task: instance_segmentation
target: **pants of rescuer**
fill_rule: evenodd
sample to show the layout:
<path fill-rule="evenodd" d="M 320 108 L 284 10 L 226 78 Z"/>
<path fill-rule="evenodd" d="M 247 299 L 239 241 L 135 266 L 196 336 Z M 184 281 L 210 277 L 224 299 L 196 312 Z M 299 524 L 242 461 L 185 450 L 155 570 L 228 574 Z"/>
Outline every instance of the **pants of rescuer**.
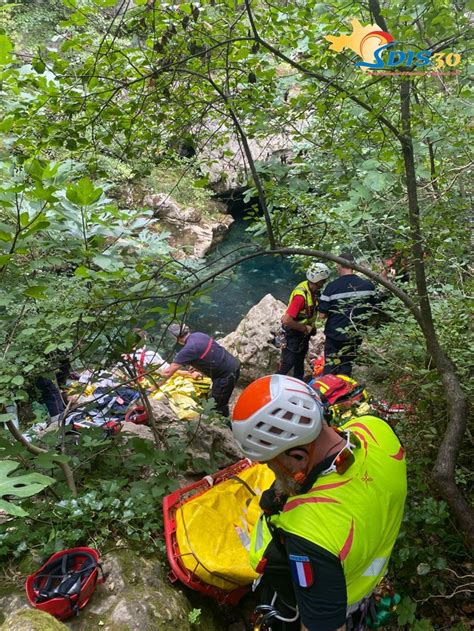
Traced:
<path fill-rule="evenodd" d="M 353 362 L 355 362 L 358 350 L 363 340 L 359 337 L 346 341 L 338 341 L 326 336 L 324 351 L 325 362 L 324 364 L 323 375 L 330 374 L 342 374 L 350 377 L 352 373 Z"/>
<path fill-rule="evenodd" d="M 293 368 L 293 376 L 298 379 L 303 379 L 304 375 L 304 363 L 308 350 L 310 337 L 298 331 L 285 327 L 286 345 L 282 351 L 280 363 L 277 374 L 287 375 Z"/>
<path fill-rule="evenodd" d="M 212 379 L 211 395 L 214 399 L 216 403 L 216 411 L 226 417 L 229 417 L 229 407 L 228 403 L 234 388 L 240 376 L 240 370 L 239 368 L 234 372 L 222 377 L 217 377 Z"/>

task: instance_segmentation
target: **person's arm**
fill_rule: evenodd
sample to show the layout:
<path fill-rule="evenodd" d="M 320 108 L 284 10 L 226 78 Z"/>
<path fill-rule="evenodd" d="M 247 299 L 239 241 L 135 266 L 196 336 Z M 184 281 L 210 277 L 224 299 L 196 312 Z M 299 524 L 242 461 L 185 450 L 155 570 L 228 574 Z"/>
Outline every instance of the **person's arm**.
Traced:
<path fill-rule="evenodd" d="M 327 293 L 327 286 L 322 293 L 319 298 L 318 309 L 318 316 L 320 320 L 324 320 L 328 317 L 330 308 L 330 298 Z"/>
<path fill-rule="evenodd" d="M 296 319 L 300 311 L 304 308 L 305 300 L 303 296 L 297 295 L 292 300 L 286 311 L 282 317 L 282 324 L 290 329 L 295 330 L 307 335 L 311 334 L 312 328 L 310 325 L 300 323 Z"/>
<path fill-rule="evenodd" d="M 177 373 L 178 375 L 192 378 L 193 379 L 198 379 L 203 378 L 203 374 L 198 371 L 194 370 L 188 370 L 182 369 L 184 370 L 178 370 Z"/>
<path fill-rule="evenodd" d="M 291 568 L 293 587 L 300 613 L 302 629 L 306 631 L 344 631 L 346 622 L 347 594 L 345 579 L 341 562 L 338 558 L 323 548 L 301 537 L 285 532 L 285 545 L 290 565 L 300 564 Z M 304 580 L 299 584 L 297 577 L 302 576 Z"/>
<path fill-rule="evenodd" d="M 292 317 L 286 312 L 282 317 L 282 324 L 293 330 L 295 330 L 307 335 L 311 334 L 312 328 L 310 325 L 300 323 Z"/>
<path fill-rule="evenodd" d="M 160 379 L 155 382 L 155 389 L 157 389 L 163 385 L 172 375 L 182 368 L 182 365 L 174 362 L 171 365 L 161 371 L 160 375 Z"/>

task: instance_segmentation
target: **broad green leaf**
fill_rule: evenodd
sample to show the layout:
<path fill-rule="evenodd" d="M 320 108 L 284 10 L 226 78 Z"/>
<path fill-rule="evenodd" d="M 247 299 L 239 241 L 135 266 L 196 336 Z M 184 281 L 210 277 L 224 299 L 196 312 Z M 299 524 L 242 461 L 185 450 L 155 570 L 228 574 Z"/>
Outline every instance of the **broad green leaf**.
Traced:
<path fill-rule="evenodd" d="M 14 121 L 14 117 L 12 116 L 8 116 L 3 119 L 0 123 L 0 132 L 9 132 L 12 126 Z"/>
<path fill-rule="evenodd" d="M 2 413 L 4 414 L 0 414 L 0 423 L 6 423 L 10 421 L 12 421 L 16 418 L 14 414 L 8 413 Z"/>
<path fill-rule="evenodd" d="M 30 236 L 35 233 L 45 230 L 51 226 L 50 222 L 46 220 L 42 220 L 35 222 L 27 231 L 22 234 L 23 238 L 26 238 Z"/>
<path fill-rule="evenodd" d="M 42 74 L 44 71 L 46 67 L 44 62 L 40 59 L 38 59 L 33 62 L 33 67 L 38 74 Z"/>
<path fill-rule="evenodd" d="M 42 163 L 38 159 L 34 158 L 27 161 L 24 166 L 25 170 L 32 178 L 36 180 L 41 181 L 43 175 L 44 167 Z"/>
<path fill-rule="evenodd" d="M 95 256 L 92 260 L 96 265 L 105 271 L 114 272 L 112 271 L 117 271 L 123 268 L 124 264 L 118 259 L 112 256 L 109 256 L 100 254 Z"/>
<path fill-rule="evenodd" d="M 23 295 L 31 297 L 37 299 L 44 299 L 46 298 L 45 291 L 46 291 L 48 287 L 43 285 L 35 285 L 37 286 L 32 286 L 23 291 Z"/>
<path fill-rule="evenodd" d="M 14 477 L 9 477 L 11 473 L 19 467 L 19 463 L 9 460 L 0 460 L 0 497 L 10 495 L 22 498 L 33 496 L 40 492 L 56 481 L 52 478 L 38 473 L 30 473 Z M 9 502 L 2 500 L 1 508 L 9 514 L 18 515 L 18 507 Z"/>
<path fill-rule="evenodd" d="M 83 266 L 78 266 L 74 272 L 75 275 L 79 277 L 87 278 L 91 276 L 92 271 L 87 268 Z"/>
<path fill-rule="evenodd" d="M 76 184 L 69 185 L 66 192 L 67 199 L 73 203 L 80 206 L 86 206 L 94 204 L 101 196 L 104 191 L 100 188 L 95 188 L 88 177 L 81 178 Z"/>
<path fill-rule="evenodd" d="M 417 604 L 409 597 L 405 596 L 397 607 L 398 625 L 412 624 L 415 620 L 415 612 L 417 608 Z"/>
<path fill-rule="evenodd" d="M 20 507 L 12 503 L 2 499 L 0 499 L 0 511 L 4 511 L 8 515 L 19 517 L 24 517 L 28 515 L 26 511 Z"/>
<path fill-rule="evenodd" d="M 4 65 L 10 63 L 12 57 L 11 52 L 13 49 L 13 45 L 10 39 L 4 34 L 0 34 L 0 65 Z"/>

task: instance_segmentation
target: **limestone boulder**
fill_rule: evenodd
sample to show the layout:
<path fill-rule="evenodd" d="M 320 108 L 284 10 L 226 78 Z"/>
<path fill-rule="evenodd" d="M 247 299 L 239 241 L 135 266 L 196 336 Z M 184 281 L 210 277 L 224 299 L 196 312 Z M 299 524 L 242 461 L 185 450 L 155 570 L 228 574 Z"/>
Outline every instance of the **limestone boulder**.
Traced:
<path fill-rule="evenodd" d="M 219 341 L 228 351 L 239 359 L 241 363 L 241 374 L 240 385 L 244 385 L 264 375 L 274 373 L 277 369 L 281 353 L 274 343 L 275 338 L 281 326 L 281 318 L 287 306 L 268 293 L 258 304 L 251 308 L 239 324 L 236 330 Z M 310 347 L 308 358 L 318 357 L 321 353 L 324 345 L 324 334 L 320 331 L 311 338 Z M 310 371 L 309 364 L 306 370 Z"/>
<path fill-rule="evenodd" d="M 231 215 L 225 213 L 225 206 L 212 201 L 212 212 L 208 217 L 196 209 L 191 207 L 183 208 L 168 195 L 164 193 L 145 194 L 142 204 L 146 207 L 152 209 L 154 216 L 160 219 L 160 224 L 170 232 L 169 244 L 176 249 L 176 254 L 178 258 L 188 257 L 197 259 L 203 258 L 206 254 L 216 243 L 220 241 L 234 220 Z"/>
<path fill-rule="evenodd" d="M 178 444 L 186 453 L 189 457 L 189 467 L 182 479 L 183 484 L 195 479 L 196 476 L 215 468 L 216 460 L 220 467 L 225 467 L 244 457 L 233 438 L 232 433 L 225 421 L 219 418 L 210 422 L 206 420 L 178 420 L 164 398 L 160 401 L 150 397 L 149 401 L 153 412 L 160 440 L 158 449 L 169 449 Z M 150 427 L 131 423 L 124 423 L 122 433 L 127 437 L 139 437 L 150 441 L 154 440 L 153 433 Z"/>
<path fill-rule="evenodd" d="M 280 327 L 280 320 L 285 308 L 284 303 L 274 298 L 271 294 L 267 294 L 258 304 L 251 308 L 239 324 L 236 330 L 219 341 L 229 352 L 238 358 L 241 363 L 241 371 L 240 384 L 247 384 L 261 376 L 275 372 L 280 356 L 280 352 L 274 344 L 274 340 Z"/>
<path fill-rule="evenodd" d="M 247 185 L 249 174 L 246 157 L 240 140 L 236 134 L 225 126 L 215 121 L 207 121 L 208 129 L 219 133 L 219 143 L 203 142 L 201 146 L 198 141 L 196 148 L 201 170 L 208 177 L 211 188 L 217 193 L 224 193 L 241 188 Z M 294 133 L 280 133 L 269 136 L 248 138 L 248 144 L 254 160 L 262 162 L 273 162 L 284 164 L 291 161 L 295 154 L 294 149 L 294 136 L 298 134 Z M 297 123 L 298 127 L 304 127 L 304 123 Z"/>
<path fill-rule="evenodd" d="M 23 610 L 29 611 L 27 606 L 26 593 L 13 585 L 12 585 L 10 589 L 3 587 L 0 593 L 0 627 L 1 631 L 5 631 L 11 627 L 6 625 L 7 623 L 12 625 L 12 628 L 15 628 L 13 618 L 17 613 Z"/>
<path fill-rule="evenodd" d="M 202 475 L 205 471 L 216 469 L 216 461 L 221 468 L 230 465 L 243 458 L 244 456 L 233 437 L 231 430 L 225 425 L 225 421 L 212 421 L 212 423 L 177 421 L 169 424 L 166 430 L 166 436 L 172 436 L 176 443 L 182 444 L 189 458 L 189 466 L 185 476 L 191 477 L 197 475 Z"/>
<path fill-rule="evenodd" d="M 0 626 L 0 631 L 67 631 L 68 627 L 64 624 L 48 614 L 35 609 L 24 608 L 7 616 L 4 622 Z"/>

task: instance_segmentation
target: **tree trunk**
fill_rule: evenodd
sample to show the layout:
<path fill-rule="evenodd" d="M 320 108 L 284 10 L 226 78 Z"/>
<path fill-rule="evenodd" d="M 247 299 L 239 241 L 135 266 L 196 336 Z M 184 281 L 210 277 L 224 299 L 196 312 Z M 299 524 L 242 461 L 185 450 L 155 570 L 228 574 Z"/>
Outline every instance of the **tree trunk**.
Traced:
<path fill-rule="evenodd" d="M 433 470 L 433 479 L 441 495 L 446 501 L 460 524 L 469 545 L 474 549 L 474 513 L 465 497 L 455 482 L 455 467 L 461 444 L 466 428 L 468 409 L 467 397 L 463 391 L 454 365 L 440 345 L 433 320 L 427 286 L 417 189 L 414 153 L 411 130 L 410 96 L 411 84 L 410 79 L 403 79 L 401 83 L 401 110 L 402 132 L 400 139 L 405 168 L 411 238 L 411 245 L 414 264 L 416 285 L 421 315 L 421 325 L 427 349 L 434 361 L 444 387 L 448 410 L 448 423 L 440 445 Z"/>

